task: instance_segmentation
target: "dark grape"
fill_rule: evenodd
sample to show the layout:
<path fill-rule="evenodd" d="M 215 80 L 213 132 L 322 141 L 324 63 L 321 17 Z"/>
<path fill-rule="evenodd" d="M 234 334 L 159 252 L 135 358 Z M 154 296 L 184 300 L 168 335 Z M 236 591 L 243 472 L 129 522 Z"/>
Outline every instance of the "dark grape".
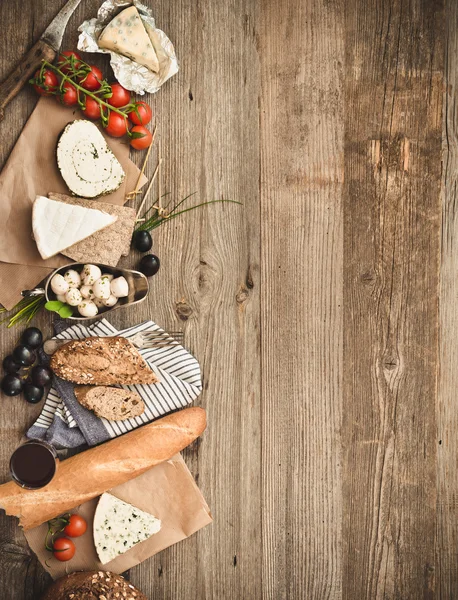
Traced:
<path fill-rule="evenodd" d="M 152 254 L 148 254 L 141 259 L 139 265 L 139 269 L 142 273 L 148 277 L 155 275 L 158 271 L 160 267 L 160 261 L 158 257 Z"/>
<path fill-rule="evenodd" d="M 28 327 L 23 333 L 21 339 L 22 344 L 26 345 L 30 348 L 35 349 L 41 346 L 43 339 L 42 332 L 38 328 L 34 327 Z"/>
<path fill-rule="evenodd" d="M 9 374 L 2 379 L 1 386 L 2 391 L 8 396 L 15 396 L 21 393 L 23 387 L 23 383 L 21 379 L 15 375 Z"/>
<path fill-rule="evenodd" d="M 15 361 L 12 355 L 9 355 L 4 358 L 3 363 L 3 368 L 6 373 L 16 373 L 20 370 L 21 366 L 21 365 L 16 362 Z"/>
<path fill-rule="evenodd" d="M 23 388 L 24 397 L 26 401 L 33 404 L 38 403 L 42 399 L 44 391 L 43 387 L 34 385 L 33 383 L 26 383 Z"/>
<path fill-rule="evenodd" d="M 152 238 L 149 232 L 144 230 L 140 230 L 135 232 L 134 233 L 132 242 L 135 248 L 140 252 L 148 252 L 152 247 Z"/>
<path fill-rule="evenodd" d="M 51 383 L 53 374 L 50 368 L 42 365 L 38 365 L 33 367 L 31 371 L 31 379 L 34 385 L 41 387 L 47 386 Z"/>
<path fill-rule="evenodd" d="M 17 346 L 14 350 L 12 355 L 14 361 L 21 365 L 28 366 L 32 365 L 36 359 L 35 351 L 34 353 L 28 346 L 22 344 Z"/>

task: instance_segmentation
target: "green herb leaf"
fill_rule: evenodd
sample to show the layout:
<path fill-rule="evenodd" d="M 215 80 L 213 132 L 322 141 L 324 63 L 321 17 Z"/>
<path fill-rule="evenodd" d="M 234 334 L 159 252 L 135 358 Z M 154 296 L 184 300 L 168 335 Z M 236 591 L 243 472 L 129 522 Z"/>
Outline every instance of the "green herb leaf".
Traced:
<path fill-rule="evenodd" d="M 55 312 L 59 312 L 65 305 L 66 304 L 60 301 L 47 301 L 45 305 L 45 309 L 49 311 Z"/>
<path fill-rule="evenodd" d="M 58 312 L 59 316 L 60 316 L 63 318 L 67 318 L 73 315 L 73 308 L 68 305 L 64 305 Z"/>

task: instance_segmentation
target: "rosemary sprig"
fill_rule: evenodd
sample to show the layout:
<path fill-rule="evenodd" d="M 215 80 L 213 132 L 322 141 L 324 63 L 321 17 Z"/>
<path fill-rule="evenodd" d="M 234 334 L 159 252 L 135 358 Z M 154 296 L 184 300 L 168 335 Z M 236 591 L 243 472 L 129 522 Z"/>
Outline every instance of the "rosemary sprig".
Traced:
<path fill-rule="evenodd" d="M 168 204 L 164 215 L 157 209 L 155 203 L 153 206 L 146 210 L 141 219 L 143 222 L 137 227 L 136 231 L 143 230 L 150 231 L 158 227 L 165 222 L 177 217 L 180 215 L 203 206 L 218 203 L 233 203 L 241 205 L 243 203 L 233 200 L 223 199 L 204 202 L 194 206 L 176 212 L 178 208 L 191 197 L 198 192 L 193 192 L 180 201 L 168 212 Z M 155 211 L 152 215 L 148 217 L 151 210 Z M 170 193 L 168 192 L 160 197 L 164 197 Z"/>
<path fill-rule="evenodd" d="M 36 296 L 34 297 L 26 297 L 22 299 L 8 312 L 4 307 L 0 308 L 0 314 L 10 313 L 0 320 L 0 324 L 8 323 L 7 327 L 10 328 L 14 326 L 30 322 L 37 313 L 42 310 L 46 302 L 45 296 Z"/>

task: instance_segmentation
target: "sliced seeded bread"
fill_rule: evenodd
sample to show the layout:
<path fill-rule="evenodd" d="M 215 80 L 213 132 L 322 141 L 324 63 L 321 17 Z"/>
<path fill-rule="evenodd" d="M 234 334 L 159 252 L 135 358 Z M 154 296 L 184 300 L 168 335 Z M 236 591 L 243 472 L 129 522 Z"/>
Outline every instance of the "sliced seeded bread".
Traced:
<path fill-rule="evenodd" d="M 50 366 L 56 376 L 73 383 L 87 385 L 111 385 L 150 384 L 157 383 L 158 379 L 132 343 L 125 338 L 118 336 L 113 337 L 90 337 L 80 340 L 73 340 L 62 346 L 52 355 Z"/>
<path fill-rule="evenodd" d="M 114 421 L 127 419 L 141 415 L 144 411 L 145 407 L 143 401 L 138 394 L 124 389 L 104 386 L 76 386 L 74 391 L 77 399 L 81 405 L 94 412 L 96 416 L 105 418 Z"/>
<path fill-rule="evenodd" d="M 88 571 L 84 572 L 80 571 L 64 576 L 53 583 L 41 598 L 44 600 L 147 600 L 146 596 L 141 592 L 132 584 L 121 576 L 108 571 Z"/>

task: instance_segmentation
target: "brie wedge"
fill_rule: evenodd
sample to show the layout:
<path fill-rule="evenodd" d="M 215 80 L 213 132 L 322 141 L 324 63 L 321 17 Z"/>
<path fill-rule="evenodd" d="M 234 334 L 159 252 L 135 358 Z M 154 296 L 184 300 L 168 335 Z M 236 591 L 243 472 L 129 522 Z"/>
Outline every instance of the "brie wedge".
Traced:
<path fill-rule="evenodd" d="M 88 120 L 75 120 L 66 126 L 61 135 L 57 145 L 57 163 L 63 178 L 72 194 L 86 198 L 93 198 L 111 193 L 119 188 L 125 177 L 123 168 L 107 144 L 105 139 L 96 125 Z"/>
<path fill-rule="evenodd" d="M 103 493 L 100 498 L 95 512 L 93 526 L 94 541 L 97 553 L 101 563 L 105 564 L 124 553 L 135 545 L 147 539 L 160 530 L 161 526 L 161 521 L 152 515 L 141 510 L 123 501 L 108 493 Z"/>
<path fill-rule="evenodd" d="M 71 205 L 41 196 L 37 196 L 33 205 L 32 218 L 33 235 L 42 259 L 50 258 L 72 245 L 92 235 L 96 232 L 112 224 L 117 220 L 117 216 L 111 215 L 99 210 L 86 208 L 76 205 Z"/>
<path fill-rule="evenodd" d="M 135 6 L 131 6 L 118 14 L 105 28 L 98 39 L 98 44 L 100 48 L 106 49 L 122 55 L 154 72 L 159 72 L 159 62 L 154 47 L 140 16 L 138 11 Z"/>

